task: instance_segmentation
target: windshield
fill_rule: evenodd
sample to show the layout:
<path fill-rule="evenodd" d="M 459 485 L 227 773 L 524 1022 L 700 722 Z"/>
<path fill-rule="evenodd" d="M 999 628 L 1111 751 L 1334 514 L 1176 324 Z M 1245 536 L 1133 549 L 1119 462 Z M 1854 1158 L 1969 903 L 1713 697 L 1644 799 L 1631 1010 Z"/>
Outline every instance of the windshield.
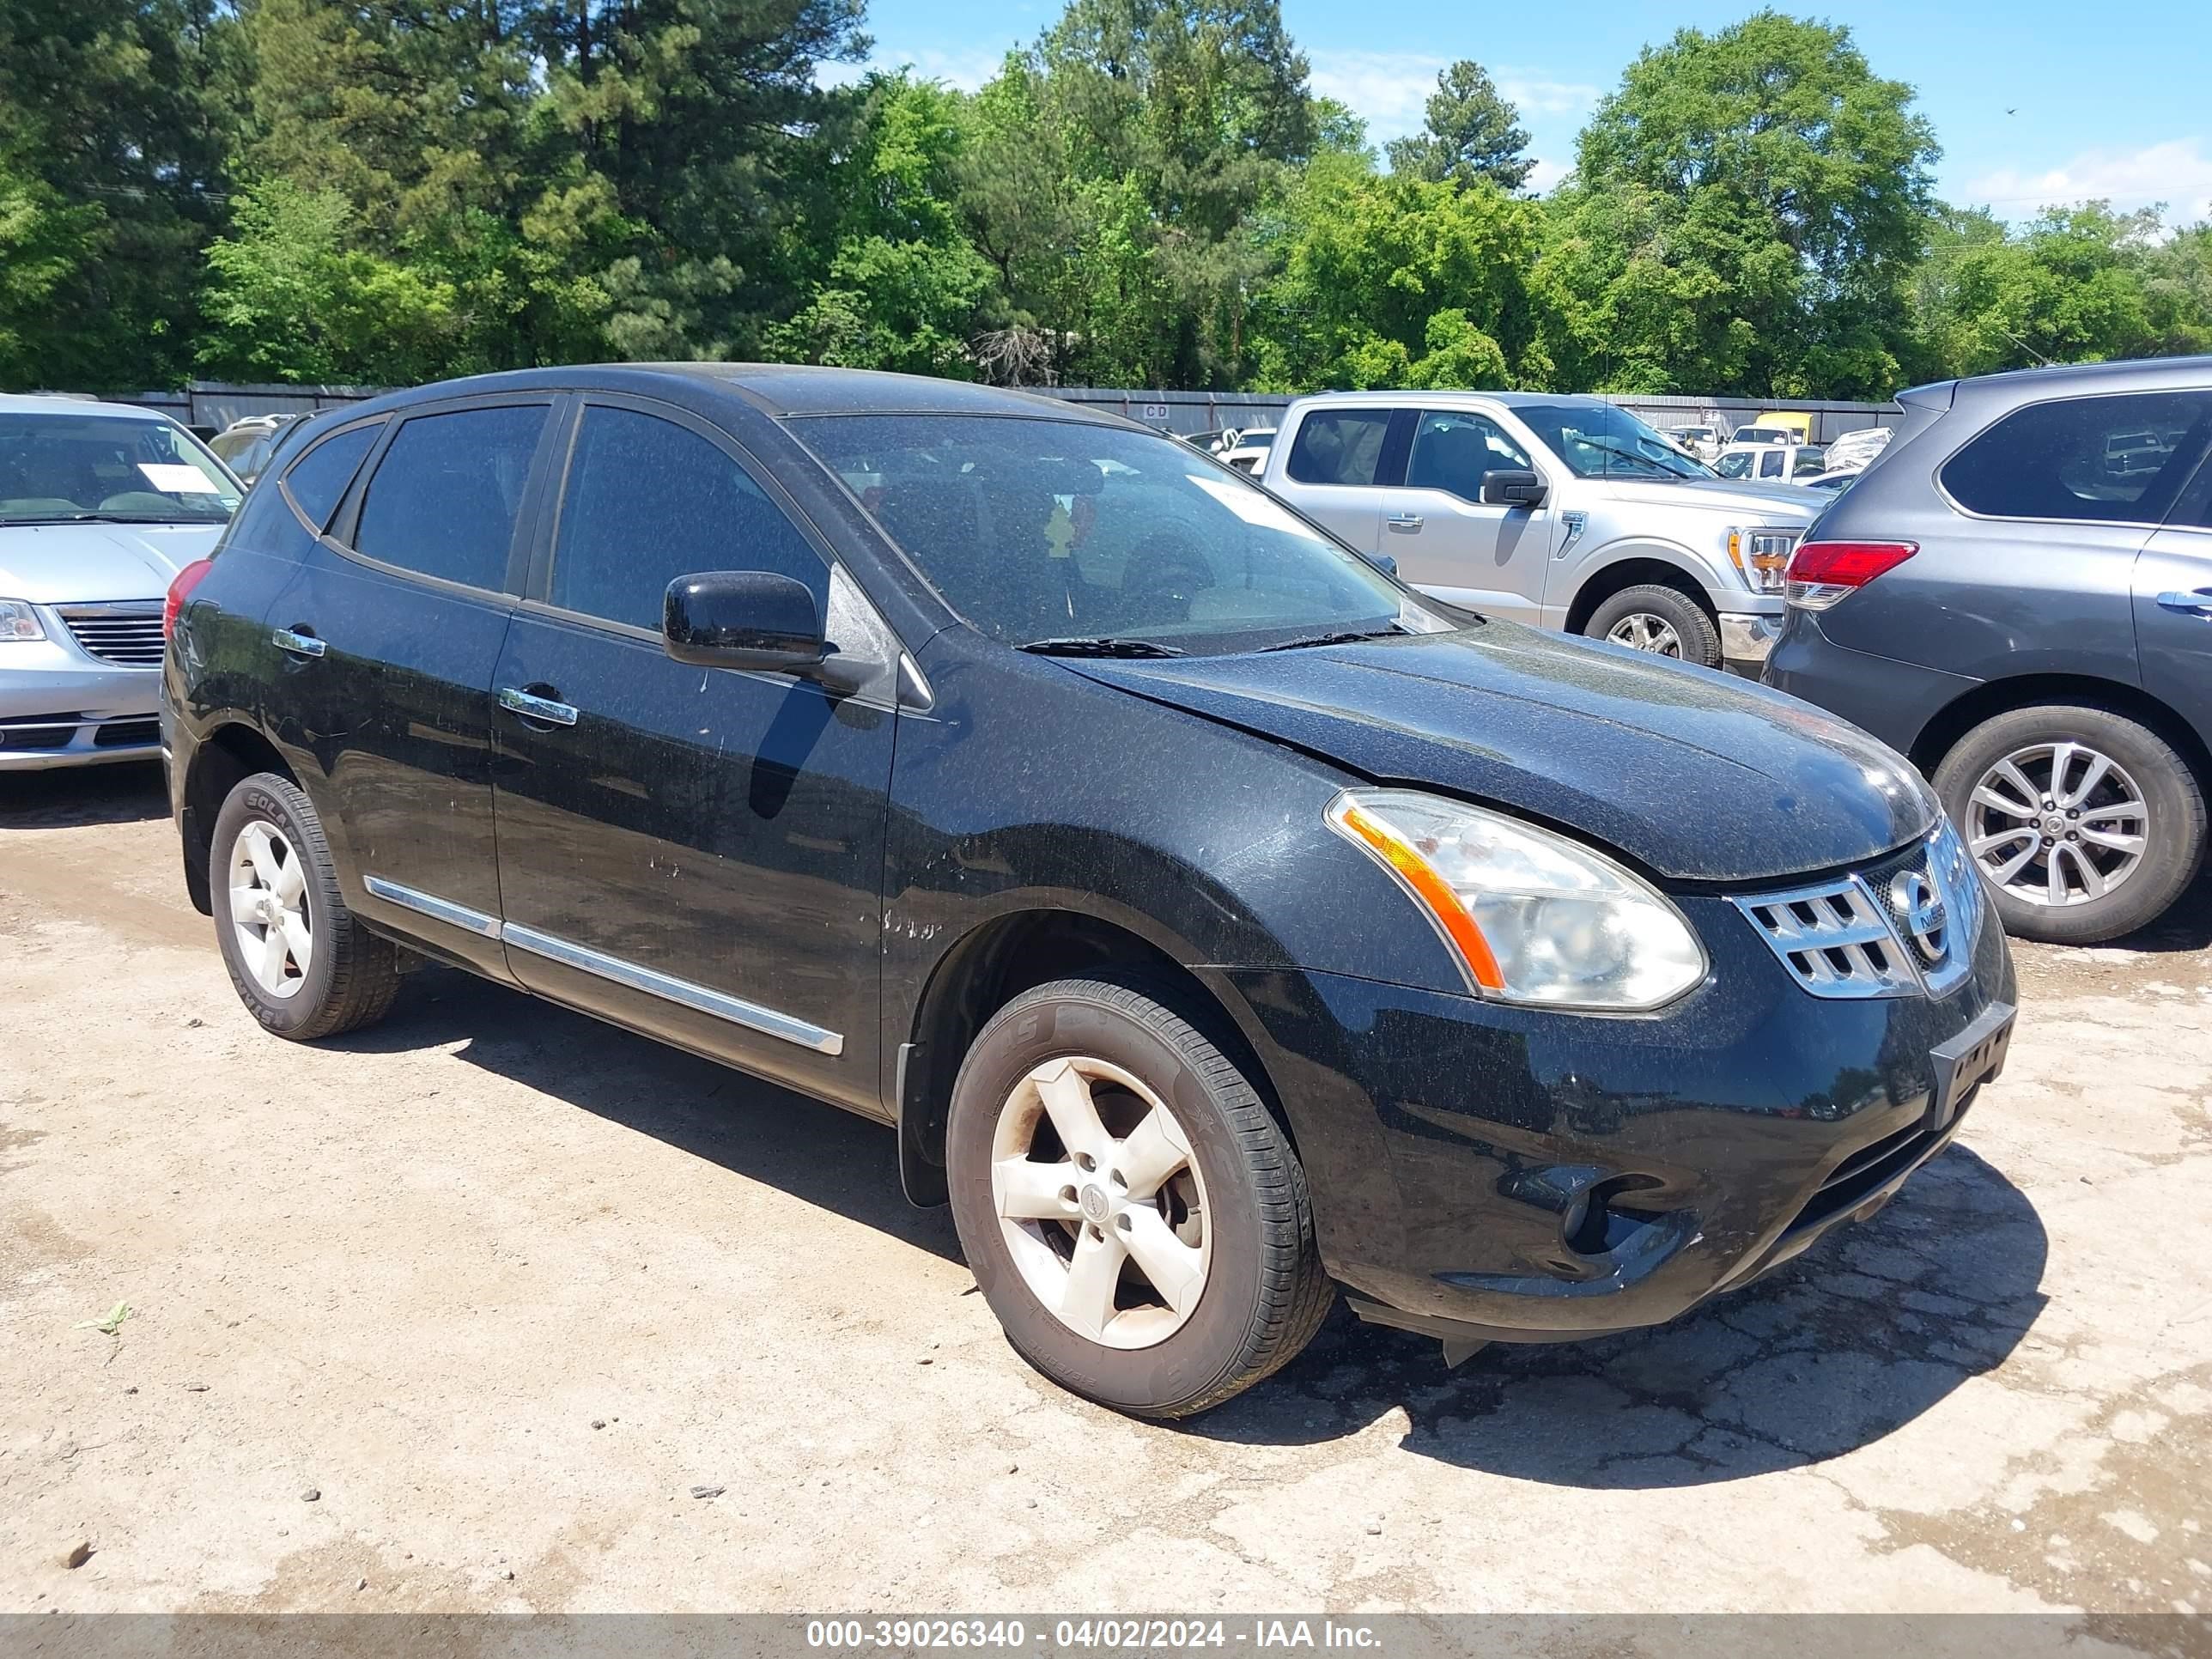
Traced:
<path fill-rule="evenodd" d="M 0 414 L 0 525 L 90 520 L 145 523 L 218 524 L 228 520 L 240 501 L 238 485 L 195 438 L 173 423 L 162 419 L 38 412 Z"/>
<path fill-rule="evenodd" d="M 1516 404 L 1512 411 L 1571 470 L 1580 477 L 1706 478 L 1712 473 L 1639 419 L 1613 405 L 1599 402 L 1578 401 Z"/>
<path fill-rule="evenodd" d="M 1012 646 L 1087 641 L 1133 649 L 1148 643 L 1192 654 L 1250 649 L 1336 635 L 1434 631 L 1450 625 L 1364 560 L 1304 521 L 1248 479 L 1167 437 L 1091 423 L 1034 418 L 875 415 L 793 419 L 789 430 L 843 480 L 945 600 L 980 631 Z"/>

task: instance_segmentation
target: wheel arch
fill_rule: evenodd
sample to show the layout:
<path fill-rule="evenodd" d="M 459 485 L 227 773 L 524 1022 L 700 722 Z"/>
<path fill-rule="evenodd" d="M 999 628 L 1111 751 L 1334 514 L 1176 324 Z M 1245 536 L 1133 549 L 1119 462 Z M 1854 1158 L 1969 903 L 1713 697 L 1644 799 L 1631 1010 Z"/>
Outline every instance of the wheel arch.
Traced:
<path fill-rule="evenodd" d="M 2052 704 L 2075 704 L 2103 709 L 2147 726 L 2173 747 L 2190 768 L 2202 792 L 2212 797 L 2212 750 L 2188 721 L 2157 696 L 2136 686 L 2094 677 L 2035 672 L 1986 682 L 1960 695 L 1929 718 L 1910 745 L 1909 757 L 1923 775 L 1931 777 L 1947 754 L 1972 729 L 1989 719 L 2018 709 Z"/>
<path fill-rule="evenodd" d="M 1568 606 L 1563 628 L 1569 633 L 1580 634 L 1593 613 L 1609 599 L 1630 587 L 1649 584 L 1671 587 L 1690 599 L 1717 623 L 1717 614 L 1702 579 L 1686 555 L 1678 558 L 1649 547 L 1616 557 L 1583 575 Z"/>
<path fill-rule="evenodd" d="M 179 827 L 188 894 L 196 909 L 204 915 L 212 915 L 210 868 L 212 835 L 216 816 L 234 787 L 246 777 L 262 772 L 274 773 L 299 787 L 299 779 L 275 744 L 258 727 L 243 720 L 233 718 L 210 729 L 195 745 L 180 796 Z"/>
<path fill-rule="evenodd" d="M 909 1200 L 926 1206 L 945 1202 L 945 1141 L 954 1084 L 968 1048 L 992 1015 L 1026 989 L 1058 979 L 1107 974 L 1156 985 L 1175 1010 L 1200 1028 L 1244 1072 L 1295 1149 L 1295 1139 L 1277 1090 L 1246 1030 L 1249 1012 L 1236 1006 L 1234 995 L 1212 985 L 1163 945 L 1130 927 L 1093 913 L 1038 905 L 1009 909 L 977 924 L 939 957 L 916 1000 L 898 1053 L 894 1085 L 902 1179 Z"/>

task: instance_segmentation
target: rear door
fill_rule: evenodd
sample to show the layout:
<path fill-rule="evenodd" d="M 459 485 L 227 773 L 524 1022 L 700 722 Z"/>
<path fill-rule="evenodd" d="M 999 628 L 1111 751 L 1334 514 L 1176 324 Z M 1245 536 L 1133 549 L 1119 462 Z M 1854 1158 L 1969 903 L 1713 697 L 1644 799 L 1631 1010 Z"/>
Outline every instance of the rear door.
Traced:
<path fill-rule="evenodd" d="M 1384 484 L 1396 484 L 1403 475 L 1403 442 L 1392 443 L 1394 411 L 1389 408 L 1322 405 L 1304 411 L 1291 437 L 1284 470 L 1283 497 L 1357 550 L 1372 556 L 1399 556 L 1398 537 L 1384 533 Z"/>
<path fill-rule="evenodd" d="M 2133 596 L 2143 687 L 2190 720 L 2199 737 L 2212 744 L 2212 459 L 2203 463 L 2166 523 L 2150 539 L 2136 562 Z M 2212 422 L 2212 393 L 2203 393 L 2209 420 Z"/>
<path fill-rule="evenodd" d="M 539 395 L 441 405 L 396 417 L 331 526 L 268 613 L 274 641 L 289 663 L 270 708 L 283 711 L 283 741 L 338 848 L 349 904 L 487 971 L 504 975 L 491 780 L 492 678 L 526 565 L 528 497 L 538 454 L 550 435 L 553 397 Z"/>
<path fill-rule="evenodd" d="M 864 1110 L 880 1114 L 880 884 L 896 718 L 891 693 L 836 695 L 813 679 L 683 665 L 665 654 L 660 627 L 665 591 L 677 576 L 713 570 L 766 570 L 796 578 L 813 592 L 842 652 L 891 665 L 887 631 L 763 467 L 711 424 L 655 402 L 594 394 L 586 397 L 550 490 L 538 571 L 506 636 L 495 675 L 498 846 L 507 958 L 517 979 L 543 994 Z"/>
<path fill-rule="evenodd" d="M 1492 471 L 1534 471 L 1527 450 L 1489 416 L 1472 410 L 1409 410 L 1410 447 L 1403 486 L 1390 491 L 1384 512 L 1387 551 L 1395 556 L 1401 579 L 1453 604 L 1533 625 L 1539 622 L 1553 515 L 1547 508 L 1486 505 L 1480 500 L 1483 480 Z"/>

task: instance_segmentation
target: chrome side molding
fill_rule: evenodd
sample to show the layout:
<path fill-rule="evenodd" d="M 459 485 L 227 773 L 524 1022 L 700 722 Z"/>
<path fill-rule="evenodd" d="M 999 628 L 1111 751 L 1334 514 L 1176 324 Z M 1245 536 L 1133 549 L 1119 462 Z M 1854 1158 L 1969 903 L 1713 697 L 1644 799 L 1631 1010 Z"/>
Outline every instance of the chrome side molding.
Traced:
<path fill-rule="evenodd" d="M 704 1012 L 742 1027 L 831 1056 L 842 1055 L 844 1036 L 793 1016 L 611 956 L 376 876 L 368 876 L 363 884 L 372 896 L 489 939 L 629 988 Z"/>
<path fill-rule="evenodd" d="M 488 939 L 497 939 L 501 937 L 502 925 L 497 918 L 460 904 L 372 875 L 364 878 L 364 887 L 373 896 Z"/>

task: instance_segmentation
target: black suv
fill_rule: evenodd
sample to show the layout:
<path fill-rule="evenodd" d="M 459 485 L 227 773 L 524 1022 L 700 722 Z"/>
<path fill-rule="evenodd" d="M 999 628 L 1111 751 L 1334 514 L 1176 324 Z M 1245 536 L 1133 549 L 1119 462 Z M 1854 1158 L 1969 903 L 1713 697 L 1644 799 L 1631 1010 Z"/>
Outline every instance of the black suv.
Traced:
<path fill-rule="evenodd" d="M 2015 934 L 2081 944 L 2118 936 L 2154 920 L 2185 890 L 2202 860 L 2212 769 L 2212 358 L 2032 370 L 1917 388 L 1899 395 L 1905 417 L 1882 456 L 1820 520 L 1787 567 L 1787 619 L 1764 673 L 1768 684 L 1840 713 L 1911 756 L 1930 775 Z"/>
<path fill-rule="evenodd" d="M 1652 1324 L 1797 1254 L 1832 1225 L 1871 1212 L 1948 1139 L 2005 1054 L 2014 991 L 2008 952 L 1960 844 L 1909 765 L 1861 734 L 1768 691 L 1640 654 L 1435 608 L 1228 468 L 1162 434 L 1045 399 L 947 383 L 828 370 L 704 366 L 531 372 L 428 387 L 321 420 L 173 593 L 163 728 L 186 876 L 247 1008 L 276 1034 L 310 1040 L 380 1018 L 419 958 L 453 963 L 895 1125 L 908 1194 L 951 1206 L 969 1261 L 1018 1352 L 1064 1385 L 1127 1411 L 1185 1415 L 1227 1398 L 1296 1354 L 1342 1285 L 1362 1316 L 1470 1347 Z"/>

